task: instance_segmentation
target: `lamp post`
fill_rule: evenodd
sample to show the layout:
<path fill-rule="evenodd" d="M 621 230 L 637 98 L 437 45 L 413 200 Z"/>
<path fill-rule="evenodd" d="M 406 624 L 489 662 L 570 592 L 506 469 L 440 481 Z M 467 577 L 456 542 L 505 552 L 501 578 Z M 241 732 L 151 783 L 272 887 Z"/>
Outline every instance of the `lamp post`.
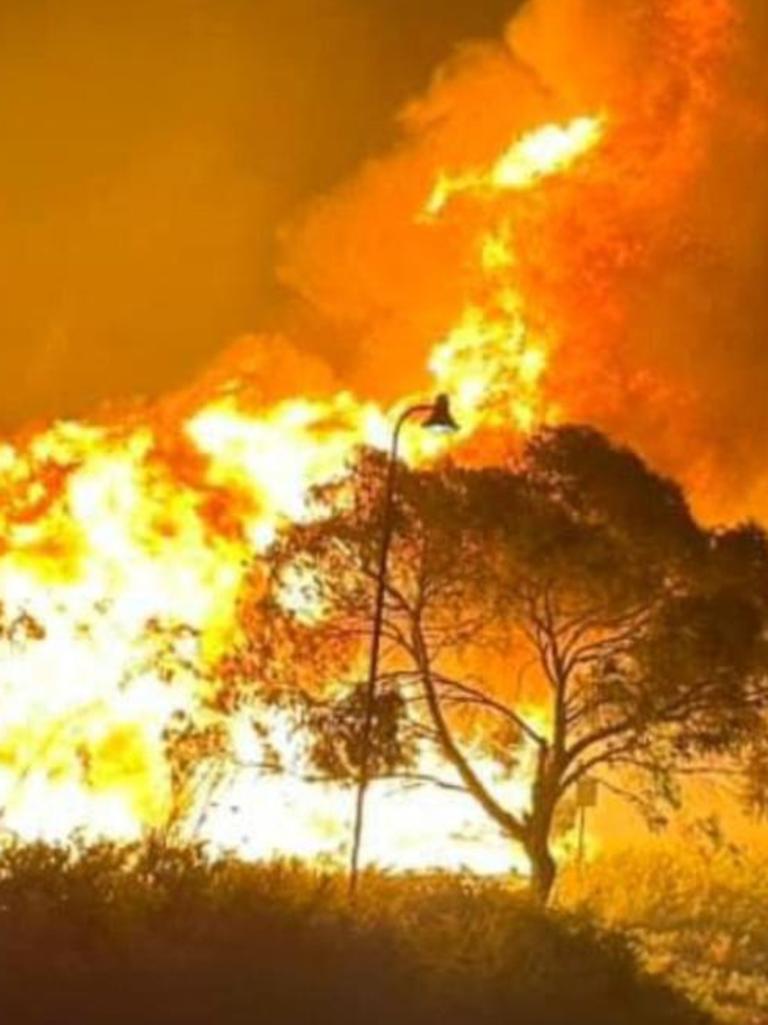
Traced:
<path fill-rule="evenodd" d="M 399 443 L 403 427 L 413 416 L 424 415 L 423 427 L 428 430 L 444 433 L 453 433 L 459 428 L 452 415 L 448 395 L 439 395 L 432 404 L 422 404 L 411 406 L 400 415 L 395 425 L 387 468 L 382 507 L 382 523 L 376 582 L 376 589 L 368 676 L 366 685 L 360 768 L 356 797 L 349 879 L 349 896 L 354 900 L 358 890 L 361 846 L 364 824 L 366 798 L 369 782 L 371 743 L 386 592 L 388 561 L 394 529 L 394 501 Z"/>

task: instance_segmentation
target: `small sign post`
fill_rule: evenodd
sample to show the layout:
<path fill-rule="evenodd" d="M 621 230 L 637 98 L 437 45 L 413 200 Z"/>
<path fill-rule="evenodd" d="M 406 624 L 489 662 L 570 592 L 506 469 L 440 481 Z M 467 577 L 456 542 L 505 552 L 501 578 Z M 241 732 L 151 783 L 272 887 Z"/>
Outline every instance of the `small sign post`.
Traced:
<path fill-rule="evenodd" d="M 578 781 L 576 795 L 579 818 L 578 831 L 578 863 L 580 867 L 584 864 L 586 845 L 586 822 L 588 809 L 595 808 L 598 802 L 598 782 L 594 779 L 586 776 Z"/>

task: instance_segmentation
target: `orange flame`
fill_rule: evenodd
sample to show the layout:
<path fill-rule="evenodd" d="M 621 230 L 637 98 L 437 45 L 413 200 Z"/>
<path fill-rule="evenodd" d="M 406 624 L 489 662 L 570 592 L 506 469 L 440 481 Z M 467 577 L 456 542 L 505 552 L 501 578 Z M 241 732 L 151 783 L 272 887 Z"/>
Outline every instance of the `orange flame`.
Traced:
<path fill-rule="evenodd" d="M 3 618 L 0 645 L 0 801 L 5 829 L 26 838 L 62 839 L 81 829 L 91 836 L 133 837 L 163 821 L 168 809 L 169 771 L 163 753 L 163 735 L 180 713 L 195 711 L 201 682 L 196 668 L 209 665 L 230 639 L 237 595 L 253 556 L 264 551 L 284 523 L 313 516 L 307 499 L 313 486 L 339 477 L 359 444 L 387 447 L 393 410 L 343 391 L 324 399 L 293 398 L 255 409 L 230 387 L 197 401 L 180 422 L 149 418 L 147 423 L 61 423 L 0 449 L 0 590 Z M 582 171 L 627 130 L 625 120 L 599 109 L 520 135 L 488 166 L 442 169 L 422 205 L 411 210 L 412 227 L 425 237 L 456 220 L 470 240 L 465 273 L 471 295 L 442 337 L 434 338 L 424 380 L 429 390 L 450 393 L 462 426 L 459 445 L 488 432 L 525 432 L 563 416 L 563 389 L 548 384 L 561 339 L 547 289 L 531 281 L 529 263 L 521 259 L 520 200 L 530 199 L 542 224 L 552 203 L 552 241 L 570 226 L 557 188 Z M 297 783 L 289 771 L 271 778 L 253 768 L 225 777 L 201 828 L 210 843 L 262 858 L 277 853 L 334 857 L 346 845 L 350 806 L 346 790 Z M 372 795 L 387 811 L 371 817 L 370 857 L 395 868 L 472 866 L 483 871 L 507 869 L 514 855 L 465 798 L 382 785 Z M 298 769 L 305 754 L 284 713 L 269 712 L 268 739 L 284 765 Z M 187 623 L 181 672 L 165 673 L 154 625 Z M 516 809 L 527 806 L 526 776 L 505 780 L 480 746 L 477 760 Z M 235 718 L 230 736 L 242 762 L 256 767 L 264 761 L 263 740 Z M 417 463 L 435 456 L 439 443 L 414 433 L 406 437 L 406 458 Z M 618 235 L 612 259 L 628 261 L 618 225 L 607 226 Z M 608 301 L 600 311 L 605 320 L 618 317 Z M 595 266 L 602 267 L 603 252 L 594 245 Z M 566 406 L 579 409 L 572 387 Z M 703 18 L 687 7 L 686 18 Z"/>

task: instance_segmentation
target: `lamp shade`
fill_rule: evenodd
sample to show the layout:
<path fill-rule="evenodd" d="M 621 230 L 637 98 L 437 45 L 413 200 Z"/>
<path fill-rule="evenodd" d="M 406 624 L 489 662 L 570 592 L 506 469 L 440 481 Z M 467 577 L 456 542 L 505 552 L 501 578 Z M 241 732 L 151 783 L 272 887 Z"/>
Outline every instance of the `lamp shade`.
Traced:
<path fill-rule="evenodd" d="M 452 414 L 450 407 L 450 401 L 447 395 L 441 394 L 435 400 L 432 410 L 422 425 L 425 429 L 439 433 L 454 433 L 459 430 L 459 426 Z"/>

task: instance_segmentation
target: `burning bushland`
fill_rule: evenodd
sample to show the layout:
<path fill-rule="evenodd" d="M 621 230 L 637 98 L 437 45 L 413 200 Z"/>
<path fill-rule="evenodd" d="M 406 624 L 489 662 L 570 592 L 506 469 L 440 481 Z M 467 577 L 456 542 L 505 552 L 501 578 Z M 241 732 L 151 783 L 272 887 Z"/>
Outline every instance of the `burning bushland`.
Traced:
<path fill-rule="evenodd" d="M 606 775 L 652 812 L 671 791 L 677 774 L 717 756 L 749 750 L 762 734 L 761 717 L 768 706 L 766 628 L 768 612 L 768 538 L 755 527 L 710 532 L 696 525 L 678 487 L 648 471 L 636 455 L 612 447 L 590 429 L 562 428 L 533 436 L 514 470 L 433 469 L 403 477 L 384 610 L 385 657 L 379 667 L 376 773 L 419 782 L 427 769 L 436 785 L 466 793 L 507 839 L 526 853 L 535 894 L 547 900 L 557 871 L 551 849 L 560 816 L 582 780 Z M 362 759 L 362 688 L 336 701 L 317 701 L 318 680 L 333 695 L 338 679 L 353 680 L 369 635 L 370 610 L 378 577 L 381 475 L 364 462 L 350 478 L 315 497 L 330 514 L 286 533 L 270 552 L 271 585 L 246 615 L 257 650 L 248 652 L 246 677 L 271 681 L 273 700 L 304 708 L 317 742 L 315 758 L 333 777 L 355 777 Z"/>
<path fill-rule="evenodd" d="M 359 656 L 343 630 L 364 641 L 368 593 L 362 557 L 375 540 L 375 481 L 356 461 L 359 450 L 387 450 L 392 414 L 424 391 L 450 392 L 462 430 L 451 442 L 407 435 L 398 545 L 403 606 L 392 621 L 393 663 L 382 682 L 376 732 L 377 785 L 369 856 L 390 866 L 506 869 L 525 850 L 543 894 L 551 884 L 550 840 L 573 785 L 596 767 L 642 771 L 668 794 L 676 769 L 754 745 L 760 714 L 765 541 L 757 527 L 710 531 L 698 523 L 678 490 L 625 450 L 565 423 L 589 423 L 682 481 L 697 516 L 709 523 L 762 512 L 763 361 L 755 357 L 762 344 L 765 197 L 752 189 L 750 172 L 765 144 L 764 72 L 749 41 L 765 36 L 760 5 L 727 0 L 531 1 L 511 22 L 505 40 L 464 50 L 404 114 L 402 142 L 285 227 L 280 273 L 287 292 L 279 330 L 235 344 L 197 383 L 151 407 L 32 429 L 0 448 L 0 704 L 0 797 L 6 830 L 25 839 L 87 836 L 132 839 L 163 825 L 258 858 L 282 853 L 338 857 L 345 849 L 357 750 Z M 298 542 L 317 543 L 318 564 L 270 587 Z M 414 601 L 428 613 L 428 623 L 413 620 Z"/>

